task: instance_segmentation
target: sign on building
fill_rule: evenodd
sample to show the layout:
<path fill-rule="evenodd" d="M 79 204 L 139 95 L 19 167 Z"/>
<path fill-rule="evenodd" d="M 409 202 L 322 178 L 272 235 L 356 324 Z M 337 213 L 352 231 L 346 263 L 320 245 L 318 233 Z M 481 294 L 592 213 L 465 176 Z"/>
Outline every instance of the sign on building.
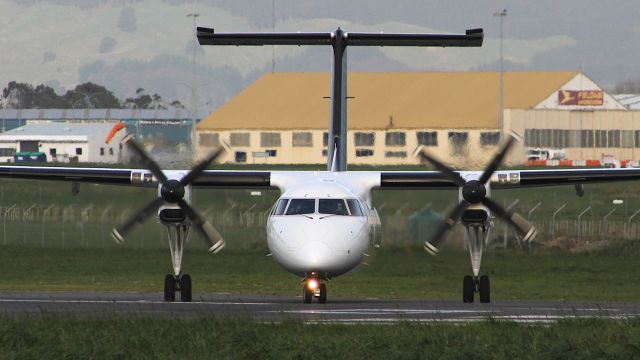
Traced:
<path fill-rule="evenodd" d="M 561 106 L 577 105 L 578 106 L 602 106 L 604 103 L 604 92 L 600 90 L 588 91 L 564 90 L 559 90 L 558 93 L 558 104 Z"/>

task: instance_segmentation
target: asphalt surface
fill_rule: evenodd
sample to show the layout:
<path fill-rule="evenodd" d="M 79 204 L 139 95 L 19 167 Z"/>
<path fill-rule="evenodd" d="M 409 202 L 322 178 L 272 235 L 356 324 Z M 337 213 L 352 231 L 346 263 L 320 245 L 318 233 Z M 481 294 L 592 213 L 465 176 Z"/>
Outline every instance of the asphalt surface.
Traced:
<path fill-rule="evenodd" d="M 127 316 L 185 318 L 189 319 L 209 317 L 222 318 L 241 318 L 269 322 L 297 319 L 312 323 L 395 323 L 403 321 L 432 322 L 461 322 L 484 321 L 488 319 L 533 323 L 555 322 L 560 319 L 581 317 L 622 318 L 640 317 L 640 302 L 546 301 L 496 301 L 489 304 L 465 304 L 461 301 L 447 300 L 395 300 L 363 299 L 329 299 L 327 304 L 302 304 L 302 297 L 292 297 L 216 294 L 195 295 L 191 303 L 176 302 L 168 303 L 162 301 L 162 295 L 158 293 L 63 292 L 2 292 L 0 296 L 0 315 L 15 317 L 35 317 L 54 314 L 70 315 L 76 318 L 120 315 Z"/>

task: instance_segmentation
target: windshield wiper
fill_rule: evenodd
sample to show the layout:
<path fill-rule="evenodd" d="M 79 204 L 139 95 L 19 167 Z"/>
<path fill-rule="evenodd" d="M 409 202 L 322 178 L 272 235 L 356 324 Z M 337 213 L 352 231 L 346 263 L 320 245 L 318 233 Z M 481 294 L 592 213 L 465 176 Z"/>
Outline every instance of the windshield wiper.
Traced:
<path fill-rule="evenodd" d="M 330 214 L 323 216 L 318 219 L 323 219 L 328 217 L 337 216 L 345 216 L 347 215 L 339 214 Z"/>

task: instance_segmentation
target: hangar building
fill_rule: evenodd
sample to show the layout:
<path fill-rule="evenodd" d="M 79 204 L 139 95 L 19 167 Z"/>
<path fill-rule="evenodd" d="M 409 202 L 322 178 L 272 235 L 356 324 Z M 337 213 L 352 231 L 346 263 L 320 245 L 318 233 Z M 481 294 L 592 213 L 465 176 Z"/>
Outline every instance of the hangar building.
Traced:
<path fill-rule="evenodd" d="M 91 123 L 83 124 L 74 124 L 55 122 L 40 123 L 36 122 L 31 122 L 25 125 L 0 134 L 0 162 L 13 162 L 16 154 L 44 154 L 47 162 L 76 162 L 113 163 L 123 160 L 124 150 L 121 141 L 125 135 L 124 131 L 119 131 L 107 145 L 105 141 L 116 122 Z"/>
<path fill-rule="evenodd" d="M 362 73 L 351 72 L 348 81 L 348 164 L 418 164 L 418 159 L 411 154 L 421 145 L 444 161 L 457 166 L 480 167 L 492 156 L 498 144 L 500 127 L 499 72 Z M 640 114 L 629 110 L 585 75 L 579 72 L 505 72 L 504 129 L 506 135 L 512 130 L 525 141 L 511 153 L 510 163 L 523 163 L 526 159 L 526 148 L 563 148 L 567 158 L 577 160 L 598 159 L 605 153 L 620 159 L 636 159 L 640 152 Z M 329 115 L 330 75 L 326 73 L 270 73 L 263 76 L 198 124 L 198 155 L 202 155 L 214 146 L 224 142 L 230 148 L 223 161 L 234 163 L 325 164 Z"/>

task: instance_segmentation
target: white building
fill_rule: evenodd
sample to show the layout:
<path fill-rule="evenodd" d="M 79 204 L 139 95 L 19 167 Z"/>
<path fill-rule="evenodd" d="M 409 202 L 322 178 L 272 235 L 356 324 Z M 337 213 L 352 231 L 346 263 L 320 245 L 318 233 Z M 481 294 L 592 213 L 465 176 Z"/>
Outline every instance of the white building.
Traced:
<path fill-rule="evenodd" d="M 126 130 L 119 131 L 110 142 L 106 144 L 107 137 L 117 122 L 111 122 L 80 124 L 76 124 L 53 122 L 47 122 L 41 123 L 31 122 L 26 125 L 0 134 L 0 162 L 14 162 L 14 156 L 18 153 L 44 153 L 47 162 L 77 162 L 114 163 L 120 161 L 124 155 L 124 147 L 121 140 L 125 137 Z"/>

